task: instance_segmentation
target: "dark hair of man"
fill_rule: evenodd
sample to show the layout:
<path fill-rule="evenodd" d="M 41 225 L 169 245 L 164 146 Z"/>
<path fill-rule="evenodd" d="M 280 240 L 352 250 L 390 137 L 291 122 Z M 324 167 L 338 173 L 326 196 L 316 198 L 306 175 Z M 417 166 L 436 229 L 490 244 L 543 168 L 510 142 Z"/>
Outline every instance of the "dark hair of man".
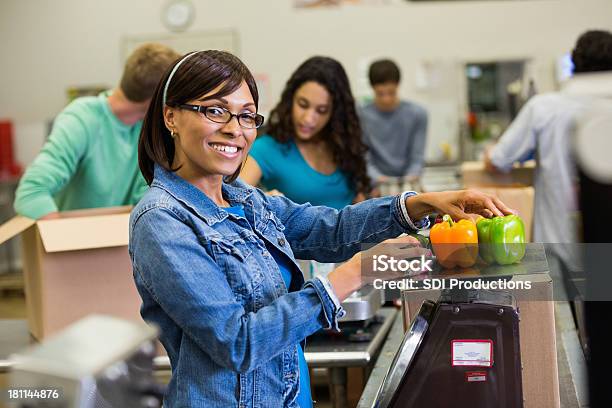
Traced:
<path fill-rule="evenodd" d="M 271 112 L 267 131 L 276 140 L 281 143 L 286 143 L 295 138 L 295 129 L 292 116 L 292 109 L 295 92 L 304 84 L 308 82 L 314 82 L 324 87 L 330 95 L 332 102 L 332 109 L 329 121 L 319 134 L 330 149 L 335 164 L 348 176 L 354 190 L 358 193 L 368 194 L 371 189 L 370 181 L 366 171 L 365 155 L 367 148 L 362 141 L 362 132 L 348 78 L 345 71 L 339 62 L 329 57 L 316 56 L 310 58 L 300 65 L 287 81 L 279 102 Z"/>
<path fill-rule="evenodd" d="M 217 98 L 229 95 L 240 87 L 241 83 L 245 81 L 251 93 L 256 107 L 258 106 L 258 92 L 256 83 L 251 73 L 241 60 L 228 52 L 212 50 L 196 52 L 184 60 L 173 75 L 167 89 L 166 106 L 174 107 L 198 99 L 222 85 L 221 89 L 210 97 Z M 140 169 L 146 181 L 150 186 L 154 175 L 154 163 L 158 164 L 170 171 L 176 171 L 181 167 L 173 167 L 175 153 L 174 140 L 165 124 L 163 114 L 163 95 L 168 77 L 175 65 L 179 63 L 182 59 L 176 62 L 167 70 L 158 84 L 143 122 L 138 148 L 138 157 Z M 232 182 L 239 176 L 240 168 L 225 181 Z"/>
<path fill-rule="evenodd" d="M 612 32 L 601 30 L 591 30 L 582 34 L 578 39 L 572 53 L 572 60 L 574 64 L 574 73 L 580 73 L 604 71 L 612 70 Z"/>
<path fill-rule="evenodd" d="M 373 86 L 377 85 L 391 82 L 396 84 L 400 82 L 401 77 L 399 68 L 392 60 L 386 59 L 381 59 L 383 60 L 378 60 L 372 63 L 369 68 L 369 77 L 370 85 Z"/>

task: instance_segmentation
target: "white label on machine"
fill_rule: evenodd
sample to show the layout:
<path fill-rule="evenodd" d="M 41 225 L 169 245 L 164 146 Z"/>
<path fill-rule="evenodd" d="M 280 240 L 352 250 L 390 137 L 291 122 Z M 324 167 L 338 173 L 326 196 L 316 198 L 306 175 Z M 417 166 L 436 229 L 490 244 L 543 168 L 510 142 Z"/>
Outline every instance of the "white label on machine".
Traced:
<path fill-rule="evenodd" d="M 487 377 L 487 373 L 483 371 L 479 371 L 477 372 L 467 372 L 465 373 L 465 377 L 467 382 L 485 382 Z"/>
<path fill-rule="evenodd" d="M 491 367 L 493 363 L 492 356 L 493 342 L 489 340 L 469 339 L 471 340 L 452 340 L 452 351 L 451 349 L 452 366 L 472 366 Z"/>

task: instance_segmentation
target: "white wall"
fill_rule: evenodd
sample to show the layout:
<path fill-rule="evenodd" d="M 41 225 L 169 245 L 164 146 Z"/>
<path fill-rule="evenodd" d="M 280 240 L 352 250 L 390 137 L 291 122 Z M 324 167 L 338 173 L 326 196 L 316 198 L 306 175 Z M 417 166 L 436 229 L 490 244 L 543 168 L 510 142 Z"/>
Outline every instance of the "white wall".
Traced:
<path fill-rule="evenodd" d="M 436 157 L 439 142 L 456 138 L 464 91 L 459 68 L 464 61 L 531 58 L 540 91 L 554 89 L 554 62 L 557 57 L 570 50 L 579 33 L 590 28 L 612 29 L 612 0 L 594 0 L 472 1 L 456 3 L 435 2 L 430 4 L 400 2 L 379 6 L 346 6 L 329 9 L 294 9 L 290 0 L 247 1 L 243 0 L 194 0 L 197 16 L 189 31 L 234 28 L 239 34 L 241 56 L 254 73 L 265 73 L 270 77 L 269 103 L 274 103 L 290 73 L 306 58 L 315 54 L 330 55 L 340 60 L 348 71 L 356 96 L 363 96 L 367 89 L 363 76 L 365 61 L 374 57 L 391 56 L 400 64 L 403 71 L 402 94 L 427 104 L 432 118 L 428 157 Z M 12 119 L 16 125 L 17 157 L 27 164 L 35 155 L 44 137 L 44 123 L 65 106 L 67 86 L 99 84 L 114 85 L 118 80 L 122 69 L 120 48 L 122 35 L 167 34 L 160 17 L 165 0 L 53 0 L 1 0 L 0 6 L 0 51 L 2 58 L 0 81 L 0 116 Z M 440 87 L 423 91 L 416 88 L 417 69 L 424 63 L 430 64 L 441 77 Z"/>

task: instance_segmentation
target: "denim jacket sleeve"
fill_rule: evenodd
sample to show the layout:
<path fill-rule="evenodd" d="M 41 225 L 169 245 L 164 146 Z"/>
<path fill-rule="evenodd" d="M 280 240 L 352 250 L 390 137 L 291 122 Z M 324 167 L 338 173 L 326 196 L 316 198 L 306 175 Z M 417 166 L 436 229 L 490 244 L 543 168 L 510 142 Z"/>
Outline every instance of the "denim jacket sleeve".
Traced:
<path fill-rule="evenodd" d="M 170 210 L 158 208 L 143 212 L 133 224 L 130 249 L 135 277 L 160 307 L 191 339 L 219 365 L 240 372 L 248 372 L 277 355 L 289 346 L 294 345 L 321 328 L 335 325 L 334 306 L 320 283 L 311 281 L 300 290 L 283 295 L 255 312 L 247 312 L 235 298 L 229 285 L 224 271 L 206 250 L 205 246 L 189 226 Z"/>
<path fill-rule="evenodd" d="M 311 259 L 321 262 L 342 262 L 361 250 L 361 243 L 378 243 L 390 238 L 394 238 L 405 232 L 414 231 L 412 220 L 406 220 L 402 214 L 399 195 L 372 199 L 337 210 L 332 208 L 305 204 L 299 205 L 282 196 L 266 196 L 269 205 L 285 226 L 285 234 L 296 257 L 302 259 Z"/>

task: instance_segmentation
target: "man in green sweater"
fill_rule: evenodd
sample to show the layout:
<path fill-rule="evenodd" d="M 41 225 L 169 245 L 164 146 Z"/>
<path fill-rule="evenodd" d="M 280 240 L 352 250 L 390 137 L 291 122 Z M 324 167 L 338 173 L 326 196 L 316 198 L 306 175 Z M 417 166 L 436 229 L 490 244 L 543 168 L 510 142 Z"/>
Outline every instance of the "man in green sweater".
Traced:
<path fill-rule="evenodd" d="M 96 97 L 81 97 L 72 102 L 55 118 L 52 132 L 39 154 L 25 172 L 17 188 L 14 206 L 17 213 L 34 219 L 45 218 L 56 218 L 59 211 L 135 204 L 146 191 L 147 185 L 139 170 L 137 154 L 137 145 L 143 119 L 157 84 L 166 70 L 179 56 L 175 51 L 161 44 L 148 43 L 139 47 L 128 57 L 119 86 L 113 90 L 104 92 Z"/>

